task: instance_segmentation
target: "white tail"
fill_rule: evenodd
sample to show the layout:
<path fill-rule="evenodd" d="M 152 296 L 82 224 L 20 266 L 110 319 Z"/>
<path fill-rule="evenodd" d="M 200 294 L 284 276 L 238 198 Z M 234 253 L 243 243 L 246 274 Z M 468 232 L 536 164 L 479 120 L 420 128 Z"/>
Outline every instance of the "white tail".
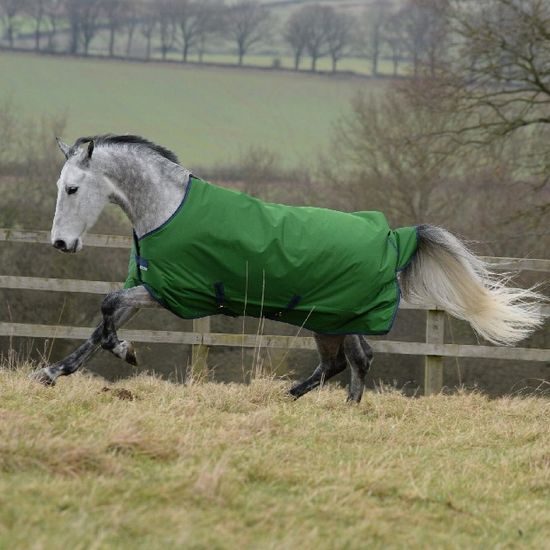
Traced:
<path fill-rule="evenodd" d="M 456 237 L 444 229 L 429 225 L 418 226 L 418 249 L 411 262 L 400 275 L 401 286 L 404 298 L 411 303 L 434 303 L 455 317 L 468 321 L 476 332 L 492 343 L 503 345 L 512 345 L 525 338 L 544 323 L 544 316 L 539 303 L 546 301 L 545 297 L 531 289 L 520 289 L 506 286 L 507 278 L 497 275 L 490 271 L 488 264 L 476 256 Z"/>

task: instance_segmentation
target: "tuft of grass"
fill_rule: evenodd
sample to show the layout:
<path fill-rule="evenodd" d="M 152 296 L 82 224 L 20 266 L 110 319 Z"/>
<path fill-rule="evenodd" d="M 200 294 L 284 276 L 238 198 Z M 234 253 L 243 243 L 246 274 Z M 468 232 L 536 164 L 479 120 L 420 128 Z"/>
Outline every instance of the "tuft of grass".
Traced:
<path fill-rule="evenodd" d="M 294 402 L 285 395 L 289 383 L 265 378 L 254 379 L 250 385 L 218 384 L 198 381 L 184 387 L 144 375 L 105 387 L 105 381 L 82 374 L 60 380 L 56 388 L 44 388 L 28 379 L 29 368 L 0 369 L 0 548 L 194 547 L 243 548 L 529 547 L 542 548 L 547 544 L 550 524 L 550 401 L 540 397 L 509 397 L 493 400 L 475 392 L 415 399 L 396 392 L 367 393 L 359 406 L 345 404 L 345 391 L 332 385 Z"/>

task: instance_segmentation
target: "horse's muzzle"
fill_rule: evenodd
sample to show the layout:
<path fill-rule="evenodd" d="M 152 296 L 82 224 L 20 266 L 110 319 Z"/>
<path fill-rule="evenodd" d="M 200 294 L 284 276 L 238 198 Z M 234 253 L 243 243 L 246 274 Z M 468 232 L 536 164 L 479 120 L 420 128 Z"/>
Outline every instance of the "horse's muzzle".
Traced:
<path fill-rule="evenodd" d="M 65 252 L 67 251 L 67 246 L 65 241 L 63 240 L 59 240 L 58 238 L 53 244 L 54 248 L 55 248 L 58 250 Z"/>
<path fill-rule="evenodd" d="M 81 246 L 80 246 L 80 239 L 76 239 L 72 245 L 68 246 L 65 240 L 60 239 L 54 240 L 53 246 L 58 250 L 65 253 L 75 253 L 80 250 Z"/>

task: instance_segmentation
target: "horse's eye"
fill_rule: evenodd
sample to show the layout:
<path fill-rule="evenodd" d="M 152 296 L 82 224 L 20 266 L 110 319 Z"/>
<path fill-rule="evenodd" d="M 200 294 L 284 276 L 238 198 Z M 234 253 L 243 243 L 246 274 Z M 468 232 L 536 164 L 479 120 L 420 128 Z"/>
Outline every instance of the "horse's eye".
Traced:
<path fill-rule="evenodd" d="M 68 187 L 67 190 L 68 195 L 70 195 L 74 194 L 78 191 L 78 187 L 72 186 L 70 187 Z"/>

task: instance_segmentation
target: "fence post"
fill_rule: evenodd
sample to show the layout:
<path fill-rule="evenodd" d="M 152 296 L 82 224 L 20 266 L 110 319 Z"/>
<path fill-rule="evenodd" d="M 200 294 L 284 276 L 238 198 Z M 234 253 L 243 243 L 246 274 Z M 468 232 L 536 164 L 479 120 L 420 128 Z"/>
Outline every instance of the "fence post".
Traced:
<path fill-rule="evenodd" d="M 425 357 L 424 374 L 424 394 L 426 396 L 439 393 L 443 386 L 443 357 L 439 356 L 428 355 Z M 426 335 L 426 342 L 434 344 L 444 344 L 445 312 L 438 310 L 428 310 L 427 314 Z"/>
<path fill-rule="evenodd" d="M 208 353 L 208 346 L 202 344 L 192 345 L 192 353 L 191 364 L 194 374 L 199 375 L 206 375 L 208 371 L 207 359 Z M 204 317 L 193 320 L 193 332 L 204 334 L 206 333 L 210 333 L 210 317 Z"/>

